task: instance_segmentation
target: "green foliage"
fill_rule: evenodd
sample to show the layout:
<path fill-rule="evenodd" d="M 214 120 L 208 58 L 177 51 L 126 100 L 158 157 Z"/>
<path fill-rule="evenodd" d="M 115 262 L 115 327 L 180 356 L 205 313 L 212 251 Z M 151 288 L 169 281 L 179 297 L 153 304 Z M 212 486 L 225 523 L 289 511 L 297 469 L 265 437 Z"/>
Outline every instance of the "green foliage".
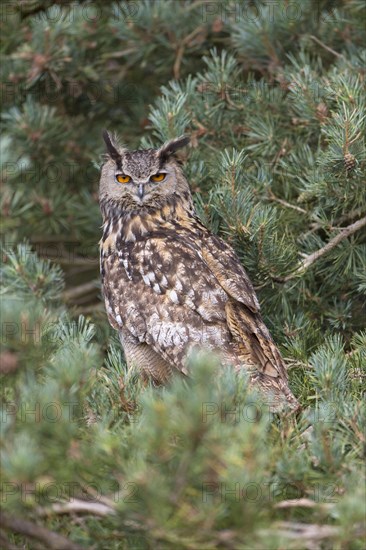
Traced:
<path fill-rule="evenodd" d="M 48 260 L 39 260 L 28 244 L 18 245 L 16 251 L 4 249 L 3 253 L 5 262 L 1 271 L 2 284 L 3 282 L 2 294 L 8 295 L 9 294 L 20 299 L 33 297 L 36 302 L 47 303 L 60 300 L 64 284 L 62 271 L 57 265 L 53 264 Z"/>
<path fill-rule="evenodd" d="M 282 548 L 364 548 L 365 525 L 365 330 L 366 248 L 365 139 L 365 5 L 359 0 L 287 2 L 191 2 L 184 0 L 121 2 L 67 2 L 31 0 L 7 5 L 0 18 L 2 32 L 2 134 L 1 140 L 2 282 L 1 422 L 2 507 L 10 516 L 28 519 L 86 548 L 240 548 L 245 549 Z M 265 319 L 288 364 L 291 388 L 304 408 L 297 417 L 274 417 L 247 388 L 246 379 L 219 369 L 213 357 L 192 358 L 192 380 L 176 377 L 167 388 L 158 388 L 141 380 L 138 369 L 127 371 L 119 341 L 109 328 L 98 290 L 98 244 L 101 222 L 97 198 L 98 172 L 104 150 L 100 133 L 104 127 L 117 132 L 129 148 L 156 146 L 177 135 L 190 134 L 191 140 L 185 171 L 192 188 L 198 214 L 207 226 L 231 243 L 256 286 Z M 0 537 L 4 546 L 38 547 L 40 538 L 7 527 Z"/>

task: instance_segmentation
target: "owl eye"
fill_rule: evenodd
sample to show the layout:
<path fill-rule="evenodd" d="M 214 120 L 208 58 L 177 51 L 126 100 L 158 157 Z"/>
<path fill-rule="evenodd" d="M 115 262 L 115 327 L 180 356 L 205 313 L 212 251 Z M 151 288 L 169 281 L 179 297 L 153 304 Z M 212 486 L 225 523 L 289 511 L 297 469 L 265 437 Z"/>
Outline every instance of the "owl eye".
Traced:
<path fill-rule="evenodd" d="M 127 183 L 131 181 L 131 177 L 127 175 L 121 174 L 117 174 L 116 176 L 116 180 L 120 183 Z"/>
<path fill-rule="evenodd" d="M 166 174 L 164 173 L 158 173 L 154 175 L 153 174 L 150 178 L 150 181 L 155 182 L 160 182 L 164 180 L 166 176 Z"/>

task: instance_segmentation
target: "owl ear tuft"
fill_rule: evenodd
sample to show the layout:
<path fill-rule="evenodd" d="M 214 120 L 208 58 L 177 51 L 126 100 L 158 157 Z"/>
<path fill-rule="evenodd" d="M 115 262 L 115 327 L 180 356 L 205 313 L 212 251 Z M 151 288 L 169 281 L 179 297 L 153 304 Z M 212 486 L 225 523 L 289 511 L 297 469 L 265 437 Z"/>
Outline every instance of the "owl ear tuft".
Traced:
<path fill-rule="evenodd" d="M 107 151 L 110 157 L 116 162 L 120 161 L 121 160 L 121 156 L 120 154 L 113 143 L 109 133 L 106 129 L 104 129 L 102 134 L 107 148 Z"/>
<path fill-rule="evenodd" d="M 167 142 L 159 148 L 157 152 L 158 156 L 161 160 L 161 161 L 165 161 L 179 149 L 186 146 L 190 142 L 190 138 L 187 136 L 183 136 L 174 139 Z"/>

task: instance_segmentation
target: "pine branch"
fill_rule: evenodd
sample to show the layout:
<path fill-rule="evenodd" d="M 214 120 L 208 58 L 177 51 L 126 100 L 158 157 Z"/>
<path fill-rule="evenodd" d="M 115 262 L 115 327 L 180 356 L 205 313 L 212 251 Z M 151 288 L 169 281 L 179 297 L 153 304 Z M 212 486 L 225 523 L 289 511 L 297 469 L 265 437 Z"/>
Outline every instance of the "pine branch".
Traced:
<path fill-rule="evenodd" d="M 351 220 L 361 215 L 363 209 L 360 207 L 345 214 L 340 217 L 336 222 L 338 225 Z M 305 233 L 301 236 L 304 238 L 320 229 L 324 229 L 326 227 L 333 231 L 337 229 L 337 226 L 332 226 L 326 225 L 321 222 L 316 222 L 310 225 L 311 229 L 310 229 Z"/>
<path fill-rule="evenodd" d="M 291 204 L 286 201 L 275 196 L 273 192 L 270 189 L 268 192 L 270 200 L 278 203 L 288 208 L 290 208 L 304 214 L 308 214 L 306 210 L 298 206 Z"/>
<path fill-rule="evenodd" d="M 314 524 L 286 521 L 281 521 L 275 524 L 277 530 L 277 534 L 289 539 L 293 539 L 297 541 L 302 540 L 302 547 L 309 549 L 318 548 L 318 545 L 314 546 L 313 544 L 323 540 L 335 538 L 340 532 L 340 528 L 333 525 L 321 524 Z M 361 525 L 353 525 L 353 537 L 363 537 L 365 534 L 365 528 Z"/>
<path fill-rule="evenodd" d="M 116 513 L 115 509 L 105 504 L 98 502 L 88 502 L 76 499 L 73 500 L 73 501 L 65 503 L 54 503 L 51 507 L 47 508 L 42 508 L 38 510 L 38 515 L 41 517 L 45 517 L 50 516 L 54 514 L 71 514 L 75 513 L 88 514 L 102 517 Z"/>
<path fill-rule="evenodd" d="M 326 254 L 338 245 L 342 241 L 347 238 L 366 225 L 366 215 L 365 217 L 344 228 L 324 246 L 320 249 L 305 257 L 305 258 L 297 268 L 295 271 L 283 278 L 275 277 L 271 277 L 277 282 L 286 282 L 295 278 L 301 274 L 305 271 L 320 258 Z"/>
<path fill-rule="evenodd" d="M 347 238 L 354 233 L 366 225 L 366 215 L 365 217 L 352 224 L 341 230 L 339 234 L 332 238 L 325 246 L 318 250 L 308 256 L 303 263 L 303 269 L 306 269 L 321 257 L 337 246 L 341 241 Z"/>
<path fill-rule="evenodd" d="M 280 509 L 295 508 L 299 507 L 308 508 L 318 508 L 322 509 L 327 510 L 334 508 L 334 503 L 320 503 L 315 501 L 308 498 L 299 498 L 297 499 L 290 499 L 281 501 L 275 504 L 275 508 Z"/>
<path fill-rule="evenodd" d="M 104 314 L 105 312 L 105 307 L 103 303 L 99 301 L 99 302 L 84 306 L 78 304 L 74 309 L 75 315 L 93 315 L 97 313 L 101 313 Z"/>
<path fill-rule="evenodd" d="M 310 35 L 310 38 L 313 40 L 319 45 L 326 50 L 331 53 L 338 58 L 340 58 L 344 59 L 344 56 L 330 47 L 325 44 L 315 36 L 314 35 Z"/>
<path fill-rule="evenodd" d="M 276 526 L 279 530 L 276 532 L 287 538 L 292 539 L 301 540 L 305 548 L 311 548 L 307 543 L 321 541 L 327 539 L 331 539 L 337 536 L 339 532 L 339 527 L 328 525 L 311 524 L 287 521 L 280 521 Z"/>
<path fill-rule="evenodd" d="M 12 517 L 7 514 L 1 513 L 2 527 L 7 530 L 23 535 L 27 537 L 41 541 L 45 544 L 47 548 L 58 550 L 62 549 L 65 550 L 83 550 L 83 548 L 77 544 L 72 542 L 67 538 L 52 531 L 42 526 L 37 525 L 25 519 Z"/>
<path fill-rule="evenodd" d="M 100 283 L 99 279 L 91 281 L 66 290 L 63 294 L 64 301 L 71 301 L 91 292 L 95 291 Z"/>
<path fill-rule="evenodd" d="M 179 80 L 180 76 L 180 68 L 185 49 L 187 45 L 192 40 L 201 32 L 205 30 L 205 26 L 201 25 L 195 29 L 188 35 L 181 40 L 178 47 L 173 69 L 174 78 Z"/>

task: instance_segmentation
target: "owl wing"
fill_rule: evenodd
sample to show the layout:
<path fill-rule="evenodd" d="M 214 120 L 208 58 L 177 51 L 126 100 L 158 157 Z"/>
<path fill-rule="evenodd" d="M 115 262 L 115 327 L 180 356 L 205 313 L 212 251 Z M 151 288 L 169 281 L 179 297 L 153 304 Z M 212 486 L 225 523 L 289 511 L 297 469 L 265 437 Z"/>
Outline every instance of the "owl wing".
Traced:
<path fill-rule="evenodd" d="M 233 249 L 224 241 L 215 235 L 207 232 L 206 238 L 203 241 L 203 245 L 202 250 L 203 258 L 223 289 L 235 300 L 247 307 L 251 311 L 255 313 L 259 312 L 260 306 L 252 284 Z"/>
<path fill-rule="evenodd" d="M 217 279 L 219 283 L 231 298 L 226 306 L 227 320 L 231 333 L 235 336 L 241 349 L 246 352 L 250 349 L 252 353 L 252 359 L 260 372 L 275 378 L 279 376 L 287 381 L 288 376 L 286 368 L 282 358 L 259 312 L 260 306 L 252 284 L 233 249 L 225 241 L 206 230 L 206 237 L 203 241 L 203 256 L 208 266 Z"/>

